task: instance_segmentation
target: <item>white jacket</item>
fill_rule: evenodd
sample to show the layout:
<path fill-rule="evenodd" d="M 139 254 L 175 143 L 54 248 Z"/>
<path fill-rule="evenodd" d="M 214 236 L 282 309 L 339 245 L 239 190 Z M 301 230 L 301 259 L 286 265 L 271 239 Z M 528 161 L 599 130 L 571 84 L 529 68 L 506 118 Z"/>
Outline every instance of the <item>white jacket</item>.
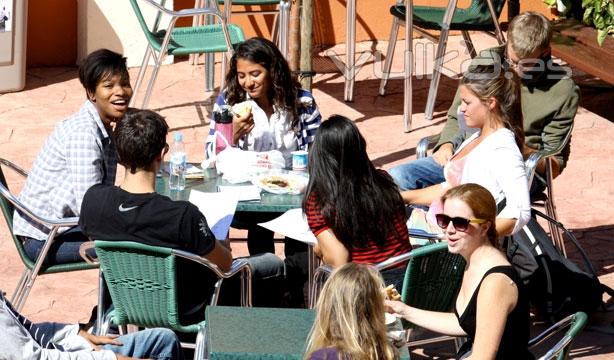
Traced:
<path fill-rule="evenodd" d="M 466 156 L 461 178 L 461 183 L 476 183 L 486 188 L 493 196 L 497 203 L 505 199 L 506 205 L 496 217 L 517 219 L 512 233 L 515 233 L 528 223 L 531 215 L 529 191 L 524 161 L 521 152 L 516 144 L 513 132 L 506 128 L 502 128 L 489 135 L 473 149 Z M 479 131 L 463 142 L 457 150 L 457 153 L 480 135 Z M 444 188 L 450 187 L 449 183 L 443 182 Z"/>

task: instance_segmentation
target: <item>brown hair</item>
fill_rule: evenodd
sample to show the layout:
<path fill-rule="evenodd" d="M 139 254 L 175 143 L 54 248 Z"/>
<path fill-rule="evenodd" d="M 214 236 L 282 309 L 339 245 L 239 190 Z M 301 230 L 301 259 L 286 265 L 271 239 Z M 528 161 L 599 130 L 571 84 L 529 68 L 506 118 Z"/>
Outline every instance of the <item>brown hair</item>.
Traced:
<path fill-rule="evenodd" d="M 549 47 L 553 31 L 550 21 L 542 14 L 535 12 L 525 12 L 518 15 L 510 22 L 508 32 L 508 41 L 514 51 L 519 58 L 523 59 L 538 51 L 544 51 Z"/>
<path fill-rule="evenodd" d="M 475 217 L 480 219 L 487 220 L 490 224 L 487 234 L 489 242 L 496 248 L 500 248 L 495 225 L 497 210 L 497 206 L 495 200 L 489 191 L 482 186 L 474 183 L 467 183 L 451 188 L 445 192 L 442 198 L 442 203 L 445 204 L 446 200 L 454 198 L 462 201 L 470 207 Z"/>
<path fill-rule="evenodd" d="M 471 66 L 465 73 L 461 81 L 461 85 L 463 85 L 473 93 L 485 104 L 491 98 L 496 99 L 496 107 L 493 111 L 497 119 L 502 122 L 505 127 L 514 133 L 516 142 L 519 148 L 522 149 L 524 145 L 523 119 L 520 94 L 520 83 L 517 74 L 513 71 L 504 71 L 501 66 L 492 64 L 488 65 L 479 65 Z"/>

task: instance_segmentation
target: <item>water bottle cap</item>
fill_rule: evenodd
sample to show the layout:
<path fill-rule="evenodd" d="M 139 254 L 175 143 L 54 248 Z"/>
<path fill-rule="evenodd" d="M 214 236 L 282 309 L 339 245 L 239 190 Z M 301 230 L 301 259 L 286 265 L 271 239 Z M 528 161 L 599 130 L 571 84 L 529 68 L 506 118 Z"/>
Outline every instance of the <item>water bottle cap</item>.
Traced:
<path fill-rule="evenodd" d="M 182 133 L 178 132 L 177 131 L 174 135 L 174 139 L 176 143 L 177 142 L 183 141 L 183 137 Z"/>

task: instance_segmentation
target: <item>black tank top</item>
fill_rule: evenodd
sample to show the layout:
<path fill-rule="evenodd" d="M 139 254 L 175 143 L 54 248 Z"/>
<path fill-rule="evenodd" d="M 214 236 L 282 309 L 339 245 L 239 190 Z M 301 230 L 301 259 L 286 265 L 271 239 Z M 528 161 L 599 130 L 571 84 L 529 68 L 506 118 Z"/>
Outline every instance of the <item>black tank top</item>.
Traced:
<path fill-rule="evenodd" d="M 480 281 L 468 304 L 463 314 L 459 315 L 455 305 L 454 311 L 461 327 L 468 335 L 468 341 L 462 346 L 457 355 L 457 358 L 462 358 L 466 353 L 470 351 L 475 337 L 476 327 L 477 299 L 481 284 L 487 276 L 493 273 L 502 273 L 511 279 L 516 285 L 518 289 L 518 299 L 515 308 L 508 314 L 504 330 L 496 357 L 497 360 L 515 359 L 532 359 L 535 357 L 528 351 L 529 331 L 529 306 L 528 299 L 521 280 L 512 266 L 497 266 L 488 270 Z"/>

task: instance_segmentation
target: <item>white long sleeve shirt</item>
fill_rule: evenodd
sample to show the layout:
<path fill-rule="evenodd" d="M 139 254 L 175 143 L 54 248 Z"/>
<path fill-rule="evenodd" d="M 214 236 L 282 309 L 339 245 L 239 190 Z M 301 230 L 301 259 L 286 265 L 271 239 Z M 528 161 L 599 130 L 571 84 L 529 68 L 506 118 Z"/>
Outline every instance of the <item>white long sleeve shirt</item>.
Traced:
<path fill-rule="evenodd" d="M 466 155 L 460 183 L 476 183 L 486 188 L 493 196 L 498 204 L 505 198 L 506 205 L 496 217 L 517 219 L 512 233 L 515 233 L 528 223 L 531 215 L 529 191 L 524 161 L 521 153 L 516 144 L 513 132 L 503 127 L 492 133 Z M 460 151 L 467 145 L 480 135 L 478 131 L 462 143 L 456 152 Z M 443 185 L 446 189 L 449 185 L 444 181 Z"/>

